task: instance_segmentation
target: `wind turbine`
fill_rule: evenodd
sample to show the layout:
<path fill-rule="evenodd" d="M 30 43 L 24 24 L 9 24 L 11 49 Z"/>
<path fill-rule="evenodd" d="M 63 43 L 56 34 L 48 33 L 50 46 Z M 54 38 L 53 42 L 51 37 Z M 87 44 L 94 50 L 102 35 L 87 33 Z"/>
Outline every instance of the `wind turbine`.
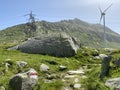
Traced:
<path fill-rule="evenodd" d="M 31 22 L 35 22 L 35 16 L 34 18 L 35 14 L 32 13 L 32 10 L 29 14 L 23 15 L 25 16 L 29 16 L 29 21 Z"/>
<path fill-rule="evenodd" d="M 106 28 L 105 24 L 106 26 L 105 19 L 106 11 L 114 4 L 110 4 L 112 5 L 109 5 L 103 12 L 99 6 L 99 9 L 101 14 L 100 21 L 100 23 L 103 18 L 103 22 L 104 28 L 103 26 L 104 32 L 104 48 L 107 48 L 107 42 L 106 37 L 106 33 L 105 26 Z"/>

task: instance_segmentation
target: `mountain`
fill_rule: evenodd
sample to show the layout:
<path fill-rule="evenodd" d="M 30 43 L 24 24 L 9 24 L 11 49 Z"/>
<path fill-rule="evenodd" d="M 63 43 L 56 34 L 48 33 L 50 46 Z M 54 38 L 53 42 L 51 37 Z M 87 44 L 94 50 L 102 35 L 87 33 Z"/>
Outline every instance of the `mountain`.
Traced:
<path fill-rule="evenodd" d="M 72 20 L 62 20 L 58 22 L 53 22 L 41 21 L 37 21 L 36 24 L 37 28 L 35 33 L 34 34 L 35 37 L 41 37 L 47 35 L 53 35 L 53 33 L 58 33 L 65 32 L 69 35 L 76 38 L 78 41 L 78 43 L 82 43 L 80 44 L 90 47 L 100 48 L 103 47 L 104 37 L 104 33 L 103 26 L 99 24 L 91 24 L 83 21 L 76 18 Z M 12 43 L 17 44 L 23 42 L 26 38 L 26 33 L 25 35 L 26 28 L 25 28 L 27 24 L 21 24 L 19 25 L 15 25 L 17 26 L 10 27 L 4 30 L 0 31 L 0 43 L 4 43 L 4 44 L 8 43 Z M 109 48 L 120 48 L 120 35 L 111 30 L 110 28 L 106 27 L 106 32 L 107 44 Z"/>

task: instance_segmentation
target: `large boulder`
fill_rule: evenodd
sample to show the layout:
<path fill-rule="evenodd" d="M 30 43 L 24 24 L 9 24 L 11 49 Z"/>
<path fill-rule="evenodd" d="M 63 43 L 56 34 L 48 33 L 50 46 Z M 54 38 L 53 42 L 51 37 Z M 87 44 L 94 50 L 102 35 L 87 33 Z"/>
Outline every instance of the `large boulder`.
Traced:
<path fill-rule="evenodd" d="M 114 90 L 120 90 L 120 78 L 112 78 L 114 79 L 110 79 L 106 81 L 105 85 L 108 87 L 109 87 Z"/>
<path fill-rule="evenodd" d="M 109 76 L 110 63 L 110 62 L 112 58 L 112 56 L 107 56 L 109 57 L 104 57 L 102 60 L 101 71 L 100 75 L 100 79 L 103 80 L 105 76 Z"/>
<path fill-rule="evenodd" d="M 42 54 L 55 56 L 62 57 L 67 57 L 75 55 L 77 50 L 78 50 L 79 46 L 77 43 L 77 41 L 73 38 L 65 34 L 59 34 L 55 35 L 52 35 L 40 37 L 36 38 L 30 39 L 24 42 L 18 46 L 17 45 L 17 50 L 19 50 L 26 53 L 38 54 Z"/>
<path fill-rule="evenodd" d="M 13 90 L 31 90 L 38 82 L 38 78 L 37 73 L 34 69 L 30 69 L 30 70 L 24 73 L 20 73 L 13 76 L 10 80 L 9 84 L 12 89 Z"/>

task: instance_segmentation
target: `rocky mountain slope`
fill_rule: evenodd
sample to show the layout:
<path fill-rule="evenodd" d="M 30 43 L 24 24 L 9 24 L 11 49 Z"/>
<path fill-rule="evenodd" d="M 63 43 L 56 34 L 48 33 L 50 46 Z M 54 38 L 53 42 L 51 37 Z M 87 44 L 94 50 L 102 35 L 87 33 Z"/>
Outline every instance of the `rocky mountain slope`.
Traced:
<path fill-rule="evenodd" d="M 66 20 L 58 22 L 53 23 L 44 21 L 38 22 L 36 22 L 37 28 L 36 32 L 33 34 L 34 38 L 28 38 L 26 34 L 25 33 L 27 24 L 23 24 L 11 27 L 4 30 L 0 31 L 0 73 L 1 77 L 0 82 L 0 90 L 55 90 L 110 90 L 114 89 L 115 90 L 119 90 L 120 88 L 119 81 L 120 83 L 120 77 L 119 79 L 120 74 L 119 70 L 120 64 L 120 50 L 110 49 L 99 49 L 91 48 L 83 46 L 78 50 L 74 56 L 70 57 L 56 57 L 47 55 L 35 54 L 29 54 L 14 50 L 8 50 L 9 47 L 13 46 L 13 44 L 17 44 L 22 43 L 27 40 L 28 41 L 32 39 L 38 40 L 39 38 L 42 42 L 41 37 L 46 40 L 51 40 L 59 42 L 64 40 L 66 44 L 66 38 L 61 38 L 60 41 L 50 37 L 54 37 L 54 35 L 56 35 L 60 38 L 63 32 L 68 34 L 69 36 L 74 37 L 73 40 L 74 41 L 78 40 L 77 44 L 81 43 L 79 46 L 84 45 L 92 47 L 102 47 L 103 35 L 103 30 L 101 25 L 95 25 L 87 23 L 77 19 L 73 19 L 75 20 Z M 107 32 L 107 38 L 109 47 L 113 47 L 118 48 L 120 43 L 120 35 L 112 31 L 108 28 L 106 28 Z M 112 57 L 111 58 L 107 64 L 102 61 L 107 61 L 108 57 Z M 49 38 L 43 38 L 47 36 L 49 36 Z M 67 39 L 70 40 L 71 42 L 71 39 Z"/>
<path fill-rule="evenodd" d="M 81 44 L 86 46 L 99 48 L 103 47 L 103 43 L 104 39 L 103 40 L 104 35 L 103 33 L 104 29 L 103 31 L 103 26 L 99 24 L 92 24 L 82 21 L 78 19 L 75 19 L 71 20 L 63 20 L 58 22 L 54 22 L 40 21 L 36 22 L 37 28 L 36 32 L 34 34 L 35 37 L 41 37 L 47 35 L 45 34 L 49 34 L 51 35 L 52 33 L 56 33 L 65 32 L 69 35 L 78 39 L 78 42 L 81 43 Z M 19 25 L 7 28 L 7 29 L 0 31 L 0 43 L 6 43 L 11 42 L 15 44 L 17 44 L 25 40 L 26 38 L 26 33 L 25 35 L 26 27 L 25 29 L 26 25 L 27 24 L 23 24 Z M 114 32 L 110 29 L 107 27 L 106 26 L 106 31 L 107 43 L 108 47 L 113 48 L 120 48 L 119 43 L 120 45 L 120 35 Z"/>

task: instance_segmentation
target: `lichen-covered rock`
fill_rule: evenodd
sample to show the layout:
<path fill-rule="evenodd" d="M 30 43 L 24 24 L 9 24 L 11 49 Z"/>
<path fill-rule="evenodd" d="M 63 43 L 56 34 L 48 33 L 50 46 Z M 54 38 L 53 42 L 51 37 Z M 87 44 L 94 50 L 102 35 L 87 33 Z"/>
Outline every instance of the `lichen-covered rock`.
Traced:
<path fill-rule="evenodd" d="M 62 65 L 60 65 L 59 68 L 60 71 L 63 71 L 67 69 L 67 67 Z"/>
<path fill-rule="evenodd" d="M 38 82 L 38 78 L 37 73 L 34 69 L 30 69 L 30 70 L 24 73 L 21 73 L 17 74 L 11 78 L 9 84 L 12 89 L 13 90 L 31 90 Z"/>
<path fill-rule="evenodd" d="M 25 67 L 27 64 L 27 62 L 23 61 L 18 61 L 16 62 L 19 67 Z"/>
<path fill-rule="evenodd" d="M 114 79 L 110 79 L 106 81 L 105 85 L 108 87 L 109 87 L 114 90 L 120 90 L 120 78 L 112 78 Z"/>
<path fill-rule="evenodd" d="M 74 85 L 74 89 L 80 89 L 81 85 L 82 84 L 77 83 L 75 84 Z"/>
<path fill-rule="evenodd" d="M 106 55 L 104 58 L 103 56 L 101 68 L 100 78 L 102 81 L 105 76 L 109 76 L 110 63 L 110 62 L 112 58 L 112 56 L 108 56 L 108 58 Z"/>
<path fill-rule="evenodd" d="M 0 90 L 5 90 L 5 87 L 4 86 L 0 86 Z"/>
<path fill-rule="evenodd" d="M 46 72 L 50 70 L 48 69 L 50 69 L 48 65 L 45 64 L 41 64 L 40 67 L 40 71 Z"/>
<path fill-rule="evenodd" d="M 107 57 L 109 57 L 105 54 L 100 54 L 99 56 L 102 60 Z"/>
<path fill-rule="evenodd" d="M 78 50 L 79 46 L 74 38 L 68 36 L 64 34 L 57 34 L 59 35 L 54 36 L 56 35 L 43 37 L 35 38 L 31 39 L 24 42 L 16 48 L 18 49 L 16 50 L 19 50 L 26 53 L 40 54 L 44 54 L 49 55 L 61 57 L 67 57 L 75 55 L 77 50 Z"/>

